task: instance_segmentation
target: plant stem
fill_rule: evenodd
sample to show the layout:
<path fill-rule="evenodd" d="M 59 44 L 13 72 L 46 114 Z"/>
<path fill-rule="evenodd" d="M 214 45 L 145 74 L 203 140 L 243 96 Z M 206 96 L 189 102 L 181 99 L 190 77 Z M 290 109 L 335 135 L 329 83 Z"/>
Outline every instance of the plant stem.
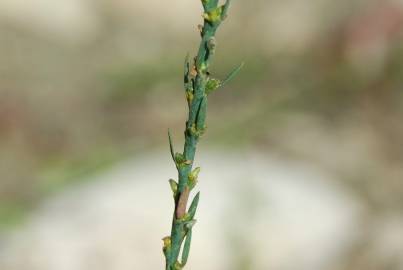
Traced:
<path fill-rule="evenodd" d="M 193 165 L 198 141 L 206 128 L 205 124 L 207 107 L 207 95 L 221 86 L 221 82 L 210 77 L 209 68 L 210 62 L 215 50 L 215 35 L 218 28 L 221 23 L 226 17 L 230 2 L 229 0 L 222 6 L 218 6 L 218 0 L 202 0 L 204 11 L 204 25 L 199 27 L 201 35 L 201 41 L 197 56 L 191 62 L 187 56 L 185 63 L 184 83 L 189 111 L 185 132 L 185 141 L 183 153 L 175 153 L 174 150 L 170 133 L 169 138 L 171 154 L 178 171 L 178 183 L 171 179 L 170 182 L 173 193 L 175 204 L 175 209 L 172 222 L 171 235 L 164 238 L 164 245 L 163 250 L 166 261 L 166 270 L 180 270 L 185 266 L 188 258 L 191 242 L 192 228 L 196 221 L 194 219 L 199 199 L 199 192 L 194 198 L 188 210 L 187 205 L 190 193 L 197 183 L 197 178 L 200 168 L 193 169 Z M 178 258 L 181 252 L 182 245 L 183 246 L 181 262 Z"/>

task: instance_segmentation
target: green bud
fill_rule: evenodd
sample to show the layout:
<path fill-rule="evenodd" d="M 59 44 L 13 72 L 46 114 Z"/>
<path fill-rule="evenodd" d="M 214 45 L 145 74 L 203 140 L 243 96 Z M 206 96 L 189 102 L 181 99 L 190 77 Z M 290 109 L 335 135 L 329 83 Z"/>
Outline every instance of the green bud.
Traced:
<path fill-rule="evenodd" d="M 199 136 L 198 129 L 197 131 L 196 124 L 192 124 L 192 126 L 191 127 L 187 129 L 188 134 L 190 134 L 192 136 Z"/>
<path fill-rule="evenodd" d="M 202 64 L 201 62 L 200 68 L 200 72 L 201 70 L 204 74 L 207 70 L 207 65 L 204 61 Z"/>
<path fill-rule="evenodd" d="M 176 220 L 180 223 L 185 223 L 190 221 L 191 219 L 189 214 L 188 213 L 184 213 L 186 214 L 181 218 Z"/>
<path fill-rule="evenodd" d="M 207 95 L 208 95 L 217 89 L 221 86 L 221 81 L 217 79 L 211 78 L 209 79 L 207 80 L 209 81 L 207 81 L 205 90 Z"/>
<path fill-rule="evenodd" d="M 223 9 L 223 7 L 222 6 L 208 11 L 203 14 L 203 18 L 207 21 L 211 23 L 215 23 L 221 21 L 221 16 Z"/>
<path fill-rule="evenodd" d="M 197 183 L 198 175 L 200 172 L 200 167 L 195 168 L 191 173 L 190 173 L 188 177 L 189 181 L 189 188 L 192 189 L 194 188 Z"/>
<path fill-rule="evenodd" d="M 178 189 L 178 184 L 175 180 L 171 179 L 170 178 L 169 182 L 171 189 L 173 193 L 174 198 L 175 197 L 177 193 Z"/>
<path fill-rule="evenodd" d="M 182 153 L 175 153 L 175 158 L 174 158 L 177 165 L 181 165 L 182 164 L 186 161 Z"/>
<path fill-rule="evenodd" d="M 186 98 L 189 104 L 191 104 L 191 103 L 193 100 L 194 96 L 193 91 L 187 90 L 186 93 Z"/>
<path fill-rule="evenodd" d="M 172 242 L 171 239 L 171 237 L 169 236 L 162 238 L 163 244 L 163 252 L 166 258 L 168 258 L 170 254 Z"/>
<path fill-rule="evenodd" d="M 174 270 L 182 270 L 183 268 L 183 266 L 178 262 L 176 262 L 174 266 Z"/>
<path fill-rule="evenodd" d="M 216 42 L 215 37 L 212 37 L 208 40 L 207 45 L 207 46 L 210 52 L 211 53 L 213 54 L 215 50 L 216 46 Z"/>

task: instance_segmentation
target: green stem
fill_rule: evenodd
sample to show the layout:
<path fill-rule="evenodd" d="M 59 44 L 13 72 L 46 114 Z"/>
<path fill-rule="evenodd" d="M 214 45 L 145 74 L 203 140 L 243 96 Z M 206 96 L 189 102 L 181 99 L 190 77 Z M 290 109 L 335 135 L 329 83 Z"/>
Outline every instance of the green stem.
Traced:
<path fill-rule="evenodd" d="M 194 217 L 199 199 L 199 193 L 195 196 L 189 210 L 187 210 L 187 204 L 190 192 L 196 184 L 199 168 L 192 170 L 198 141 L 205 130 L 205 124 L 207 108 L 207 101 L 206 86 L 209 79 L 209 65 L 215 50 L 215 35 L 218 27 L 225 18 L 231 0 L 229 0 L 222 6 L 218 6 L 218 0 L 202 0 L 204 11 L 204 24 L 201 30 L 201 41 L 197 55 L 191 63 L 187 57 L 185 65 L 185 72 L 184 81 L 189 110 L 188 118 L 186 124 L 184 149 L 182 154 L 174 152 L 170 134 L 169 133 L 170 145 L 170 150 L 178 171 L 178 183 L 170 181 L 171 187 L 174 193 L 175 209 L 172 222 L 171 235 L 164 239 L 164 246 L 163 250 L 166 258 L 166 270 L 180 270 L 185 266 L 189 252 L 190 247 L 192 227 L 195 223 Z M 177 261 L 181 252 L 182 245 L 183 245 L 182 258 L 181 262 Z"/>

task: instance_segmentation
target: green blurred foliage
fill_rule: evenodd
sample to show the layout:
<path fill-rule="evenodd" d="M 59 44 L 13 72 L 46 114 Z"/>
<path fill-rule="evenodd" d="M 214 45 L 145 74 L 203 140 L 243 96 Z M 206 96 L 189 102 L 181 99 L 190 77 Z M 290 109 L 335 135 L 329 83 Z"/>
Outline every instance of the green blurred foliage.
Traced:
<path fill-rule="evenodd" d="M 4 19 L 0 21 L 0 56 L 3 60 L 0 69 L 0 158 L 2 178 L 0 182 L 0 224 L 14 223 L 25 210 L 32 207 L 51 191 L 58 190 L 67 184 L 79 181 L 89 174 L 107 167 L 124 158 L 166 144 L 165 134 L 168 127 L 181 131 L 185 117 L 185 101 L 182 80 L 183 59 L 188 49 L 196 46 L 198 38 L 196 30 L 191 23 L 185 24 L 174 15 L 178 24 L 163 24 L 158 17 L 170 14 L 158 14 L 155 18 L 137 13 L 133 16 L 106 2 L 93 6 L 99 24 L 96 32 L 77 42 L 58 38 L 38 28 L 33 28 Z M 315 1 L 306 4 L 307 8 L 300 11 L 295 1 L 256 1 L 254 7 L 239 0 L 239 7 L 234 9 L 232 18 L 219 34 L 219 42 L 212 75 L 220 79 L 225 78 L 229 71 L 243 61 L 245 66 L 239 76 L 227 86 L 212 94 L 209 104 L 207 143 L 224 147 L 264 146 L 287 152 L 287 142 L 277 130 L 283 130 L 292 119 L 311 117 L 332 131 L 338 127 L 365 123 L 371 127 L 384 159 L 396 165 L 403 160 L 403 130 L 400 120 L 403 114 L 402 72 L 403 68 L 402 17 L 393 4 L 376 1 Z M 147 23 L 155 26 L 148 32 L 141 27 Z M 301 30 L 289 31 L 302 24 Z M 299 14 L 291 19 L 290 14 Z"/>

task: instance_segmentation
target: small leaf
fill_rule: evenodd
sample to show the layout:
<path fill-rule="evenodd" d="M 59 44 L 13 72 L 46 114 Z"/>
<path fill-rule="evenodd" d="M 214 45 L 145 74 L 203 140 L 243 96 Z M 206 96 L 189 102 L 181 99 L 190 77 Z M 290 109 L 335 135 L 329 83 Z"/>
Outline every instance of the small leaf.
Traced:
<path fill-rule="evenodd" d="M 232 0 L 226 0 L 225 4 L 222 7 L 221 20 L 225 20 L 227 16 L 227 14 L 231 1 Z"/>
<path fill-rule="evenodd" d="M 200 25 L 200 23 L 197 27 L 198 30 L 202 35 L 203 31 L 203 27 L 204 29 L 203 25 Z"/>
<path fill-rule="evenodd" d="M 191 173 L 190 172 L 189 179 L 194 180 L 196 180 L 199 174 L 201 169 L 200 167 L 196 167 Z"/>
<path fill-rule="evenodd" d="M 210 55 L 214 55 L 216 47 L 216 41 L 215 37 L 211 37 L 207 42 L 207 44 L 206 44 Z"/>
<path fill-rule="evenodd" d="M 224 86 L 225 85 L 235 77 L 243 67 L 244 65 L 243 61 L 240 65 L 230 72 L 230 73 L 225 79 L 222 83 L 221 86 Z"/>
<path fill-rule="evenodd" d="M 202 62 L 200 65 L 200 67 L 198 68 L 201 72 L 206 73 L 208 67 L 206 62 Z M 197 76 L 197 73 L 196 74 Z"/>
<path fill-rule="evenodd" d="M 175 197 L 177 193 L 178 189 L 178 184 L 175 180 L 171 179 L 170 178 L 169 182 L 171 189 L 173 193 L 174 198 Z"/>
<path fill-rule="evenodd" d="M 162 238 L 164 248 L 167 248 L 171 246 L 171 237 L 169 236 L 165 236 L 167 237 Z"/>
<path fill-rule="evenodd" d="M 189 208 L 188 213 L 191 220 L 193 219 L 196 213 L 196 212 L 198 205 L 200 196 L 200 192 L 198 192 L 194 198 Z"/>
<path fill-rule="evenodd" d="M 162 249 L 164 254 L 166 258 L 168 258 L 170 254 L 172 242 L 171 241 L 171 237 L 169 236 L 162 238 L 163 244 L 163 249 Z"/>
<path fill-rule="evenodd" d="M 193 100 L 194 96 L 193 91 L 186 91 L 186 101 L 187 99 L 189 106 Z"/>
<path fill-rule="evenodd" d="M 189 181 L 189 188 L 192 189 L 196 186 L 199 173 L 200 173 L 200 167 L 195 168 L 191 173 L 190 173 L 188 177 Z"/>
<path fill-rule="evenodd" d="M 174 151 L 174 150 L 171 134 L 169 128 L 168 130 L 168 134 L 170 149 L 170 151 L 173 161 L 176 162 Z"/>
<path fill-rule="evenodd" d="M 184 266 L 186 265 L 189 255 L 191 243 L 192 235 L 192 229 L 188 229 L 190 230 L 187 232 L 186 238 L 183 249 L 182 254 L 181 265 Z"/>

